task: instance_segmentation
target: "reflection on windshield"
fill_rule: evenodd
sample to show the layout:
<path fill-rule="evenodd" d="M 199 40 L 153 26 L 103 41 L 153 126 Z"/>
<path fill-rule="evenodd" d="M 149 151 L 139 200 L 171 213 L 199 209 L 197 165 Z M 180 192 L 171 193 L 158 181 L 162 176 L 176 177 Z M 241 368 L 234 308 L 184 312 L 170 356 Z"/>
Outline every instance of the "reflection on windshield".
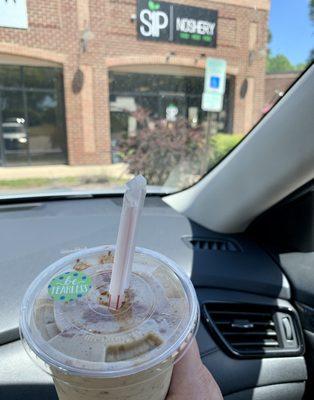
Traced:
<path fill-rule="evenodd" d="M 101 6 L 87 0 L 77 0 L 75 8 L 70 1 L 30 2 L 0 2 L 0 194 L 77 191 L 116 191 L 133 175 L 140 173 L 146 177 L 151 191 L 169 192 L 183 189 L 195 183 L 224 158 L 285 93 L 311 60 L 313 54 L 311 37 L 314 11 L 312 3 L 293 0 L 286 5 L 283 13 L 281 2 L 228 0 L 206 4 L 199 1 L 188 1 L 182 4 L 171 1 L 103 2 Z M 290 32 L 288 22 L 293 15 L 296 32 Z M 292 34 L 302 38 L 302 44 L 295 46 Z"/>

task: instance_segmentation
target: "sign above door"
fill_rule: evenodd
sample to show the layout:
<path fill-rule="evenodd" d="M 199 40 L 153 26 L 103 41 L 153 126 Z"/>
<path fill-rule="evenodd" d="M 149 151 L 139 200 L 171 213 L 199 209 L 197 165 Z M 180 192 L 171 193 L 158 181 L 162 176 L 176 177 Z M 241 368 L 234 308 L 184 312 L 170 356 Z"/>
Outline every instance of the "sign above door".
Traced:
<path fill-rule="evenodd" d="M 178 44 L 199 46 L 212 47 L 216 47 L 217 35 L 217 23 L 218 11 L 182 5 L 160 1 L 146 0 L 137 0 L 137 34 L 139 40 L 145 40 L 165 42 L 172 42 Z"/>

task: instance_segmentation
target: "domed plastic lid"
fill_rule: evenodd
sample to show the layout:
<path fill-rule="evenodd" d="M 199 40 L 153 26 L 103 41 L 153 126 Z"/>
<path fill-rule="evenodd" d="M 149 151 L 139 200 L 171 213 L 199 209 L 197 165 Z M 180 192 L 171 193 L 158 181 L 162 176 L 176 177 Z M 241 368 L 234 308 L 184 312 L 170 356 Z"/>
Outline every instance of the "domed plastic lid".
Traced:
<path fill-rule="evenodd" d="M 21 335 L 26 348 L 33 358 L 42 360 L 47 372 L 53 367 L 75 375 L 111 377 L 129 375 L 161 364 L 168 361 L 175 362 L 183 353 L 194 336 L 198 323 L 199 315 L 198 304 L 194 289 L 188 277 L 169 259 L 153 251 L 137 248 L 134 259 L 130 288 L 126 292 L 125 302 L 119 310 L 113 310 L 108 307 L 108 293 L 115 246 L 103 246 L 72 254 L 54 263 L 41 273 L 30 286 L 22 302 L 20 325 Z"/>

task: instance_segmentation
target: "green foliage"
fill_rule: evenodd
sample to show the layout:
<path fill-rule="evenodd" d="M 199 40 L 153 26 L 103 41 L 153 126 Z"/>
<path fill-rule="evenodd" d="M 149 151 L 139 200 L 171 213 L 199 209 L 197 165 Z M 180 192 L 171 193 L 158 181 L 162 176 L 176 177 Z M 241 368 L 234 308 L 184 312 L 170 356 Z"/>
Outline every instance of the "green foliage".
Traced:
<path fill-rule="evenodd" d="M 310 0 L 309 3 L 309 12 L 310 18 L 314 23 L 314 0 Z"/>
<path fill-rule="evenodd" d="M 287 57 L 281 54 L 277 54 L 279 55 L 273 56 L 269 55 L 267 59 L 267 64 L 266 68 L 268 73 L 285 72 L 289 71 L 293 71 L 295 68 L 291 63 Z"/>
<path fill-rule="evenodd" d="M 310 19 L 312 22 L 312 26 L 314 26 L 314 0 L 310 0 L 309 3 L 309 13 Z M 312 48 L 309 55 L 308 62 L 309 63 L 313 62 L 314 60 L 314 48 Z"/>
<path fill-rule="evenodd" d="M 294 71 L 299 71 L 304 70 L 307 64 L 305 63 L 301 63 L 294 65 L 290 62 L 288 58 L 282 54 L 279 54 L 275 56 L 268 54 L 266 67 L 267 73 L 287 72 Z"/>
<path fill-rule="evenodd" d="M 296 71 L 300 71 L 304 70 L 307 66 L 307 63 L 299 63 L 295 65 L 295 69 Z"/>
<path fill-rule="evenodd" d="M 243 137 L 243 134 L 231 134 L 219 133 L 210 137 L 209 143 L 210 153 L 211 164 L 216 164 L 240 142 Z"/>

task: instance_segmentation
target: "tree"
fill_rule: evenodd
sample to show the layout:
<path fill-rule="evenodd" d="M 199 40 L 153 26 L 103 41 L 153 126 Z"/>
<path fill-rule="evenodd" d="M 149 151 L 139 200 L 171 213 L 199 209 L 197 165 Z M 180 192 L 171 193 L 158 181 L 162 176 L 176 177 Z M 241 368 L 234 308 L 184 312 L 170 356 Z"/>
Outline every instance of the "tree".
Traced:
<path fill-rule="evenodd" d="M 295 65 L 294 68 L 296 71 L 300 71 L 304 70 L 307 66 L 307 63 L 299 63 Z"/>
<path fill-rule="evenodd" d="M 282 54 L 279 54 L 275 56 L 271 56 L 270 53 L 267 58 L 267 66 L 266 64 L 267 73 L 286 72 L 295 70 L 295 68 L 291 63 L 287 57 Z"/>
<path fill-rule="evenodd" d="M 314 0 L 310 0 L 309 3 L 309 13 L 310 19 L 312 22 L 313 27 L 314 25 Z M 310 52 L 310 53 L 308 61 L 310 64 L 313 60 L 314 62 L 314 47 Z"/>
<path fill-rule="evenodd" d="M 272 39 L 272 31 L 271 33 L 270 29 L 268 29 L 267 36 L 267 41 L 268 45 L 271 43 Z"/>

